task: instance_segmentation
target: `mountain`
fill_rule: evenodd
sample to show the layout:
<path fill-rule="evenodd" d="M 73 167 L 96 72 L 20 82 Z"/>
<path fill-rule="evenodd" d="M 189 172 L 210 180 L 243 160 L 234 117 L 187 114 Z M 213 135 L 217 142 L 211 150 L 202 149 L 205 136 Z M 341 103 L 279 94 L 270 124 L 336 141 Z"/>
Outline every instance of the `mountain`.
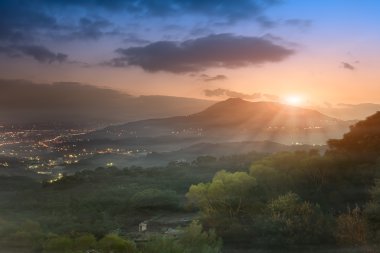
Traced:
<path fill-rule="evenodd" d="M 12 123 L 27 124 L 36 123 L 46 128 L 46 123 L 52 124 L 56 122 L 60 122 L 64 125 L 94 124 L 105 125 L 109 124 L 122 123 L 156 117 L 167 117 L 192 113 L 205 109 L 213 103 L 212 101 L 198 99 L 166 96 L 141 96 L 137 97 L 111 89 L 76 83 L 63 83 L 43 84 L 20 80 L 0 80 L 0 123 Z"/>
<path fill-rule="evenodd" d="M 236 98 L 232 98 L 225 101 L 219 102 L 198 113 L 188 115 L 159 119 L 153 119 L 133 122 L 122 125 L 109 127 L 103 130 L 92 133 L 91 138 L 128 138 L 133 137 L 137 138 L 146 137 L 173 136 L 179 139 L 184 138 L 193 137 L 213 141 L 258 141 L 265 140 L 274 141 L 287 144 L 297 143 L 318 144 L 324 144 L 328 139 L 340 137 L 344 132 L 348 130 L 348 123 L 322 114 L 318 111 L 291 106 L 273 102 L 251 102 Z"/>
<path fill-rule="evenodd" d="M 287 127 L 285 126 L 301 127 L 316 126 L 320 124 L 324 121 L 333 122 L 338 122 L 338 120 L 326 116 L 314 110 L 304 109 L 273 102 L 250 102 L 237 98 L 231 98 L 225 101 L 217 103 L 214 105 L 199 113 L 190 116 L 191 121 L 199 122 L 205 126 L 219 126 L 228 127 L 229 125 L 244 128 L 252 129 L 252 127 L 257 127 L 261 128 L 263 125 L 275 127 Z"/>

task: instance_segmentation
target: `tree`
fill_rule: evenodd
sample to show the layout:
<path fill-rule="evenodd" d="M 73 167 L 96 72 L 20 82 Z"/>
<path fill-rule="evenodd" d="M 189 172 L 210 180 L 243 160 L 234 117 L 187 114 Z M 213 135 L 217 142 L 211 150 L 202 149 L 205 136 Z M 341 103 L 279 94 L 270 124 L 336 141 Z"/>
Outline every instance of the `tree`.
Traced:
<path fill-rule="evenodd" d="M 135 244 L 131 241 L 122 238 L 115 234 L 109 234 L 102 238 L 98 243 L 98 247 L 101 251 L 103 253 L 133 253 L 137 252 L 137 250 Z"/>
<path fill-rule="evenodd" d="M 204 231 L 203 227 L 199 222 L 193 221 L 189 226 L 185 228 L 178 238 L 171 237 L 165 236 L 157 236 L 153 238 L 142 246 L 142 252 L 145 253 L 217 253 L 221 252 L 222 241 L 217 236 L 214 230 Z"/>
<path fill-rule="evenodd" d="M 199 222 L 193 221 L 185 230 L 183 236 L 179 239 L 180 243 L 184 246 L 184 253 L 217 253 L 221 252 L 222 242 L 216 235 L 215 231 L 211 230 L 207 232 L 203 231 L 203 227 Z"/>
<path fill-rule="evenodd" d="M 196 158 L 197 159 L 193 161 L 192 164 L 198 166 L 208 166 L 214 164 L 217 160 L 217 158 L 212 156 L 200 156 Z"/>
<path fill-rule="evenodd" d="M 269 226 L 272 231 L 266 231 L 273 234 L 278 243 L 290 245 L 297 244 L 308 244 L 319 243 L 328 237 L 329 233 L 329 227 L 318 205 L 314 205 L 307 202 L 303 202 L 297 194 L 290 193 L 280 196 L 276 199 L 268 203 L 266 211 L 266 218 L 270 225 Z"/>
<path fill-rule="evenodd" d="M 340 244 L 347 246 L 356 246 L 365 245 L 367 241 L 367 225 L 364 218 L 361 215 L 360 210 L 357 206 L 354 210 L 348 210 L 348 212 L 337 217 L 337 224 L 335 237 Z"/>
<path fill-rule="evenodd" d="M 72 253 L 74 244 L 72 239 L 66 236 L 57 236 L 47 240 L 44 244 L 43 248 L 45 253 Z"/>
<path fill-rule="evenodd" d="M 151 240 L 143 245 L 142 248 L 142 252 L 145 253 L 163 253 L 161 252 L 170 253 L 183 253 L 184 251 L 183 246 L 174 238 L 172 238 L 164 236 L 156 236 L 158 237 L 151 238 Z"/>
<path fill-rule="evenodd" d="M 372 238 L 371 239 L 378 242 L 380 239 L 380 180 L 377 180 L 374 187 L 370 190 L 371 200 L 365 207 L 364 212 L 364 216 L 368 225 L 368 228 L 370 232 Z"/>
<path fill-rule="evenodd" d="M 150 189 L 146 189 L 137 193 L 131 197 L 131 202 L 133 206 L 137 208 L 166 209 L 173 209 L 178 208 L 179 204 L 179 197 L 175 191 L 168 190 Z"/>
<path fill-rule="evenodd" d="M 39 249 L 40 248 L 44 238 L 44 234 L 39 223 L 29 220 L 27 220 L 18 227 L 12 228 L 7 233 L 3 235 L 6 242 L 9 246 L 15 246 L 25 248 Z M 5 227 L 8 225 L 4 223 Z"/>
<path fill-rule="evenodd" d="M 97 244 L 97 242 L 95 236 L 91 234 L 84 234 L 74 239 L 74 249 L 81 252 L 87 250 L 95 249 Z"/>
<path fill-rule="evenodd" d="M 246 213 L 248 206 L 255 203 L 250 201 L 253 197 L 252 193 L 256 185 L 256 179 L 244 172 L 239 172 L 231 173 L 224 171 L 219 171 L 214 177 L 211 183 L 201 183 L 197 185 L 192 185 L 189 190 L 186 196 L 190 205 L 192 205 L 200 209 L 203 214 L 207 217 L 223 216 L 231 219 L 235 218 L 239 218 Z"/>

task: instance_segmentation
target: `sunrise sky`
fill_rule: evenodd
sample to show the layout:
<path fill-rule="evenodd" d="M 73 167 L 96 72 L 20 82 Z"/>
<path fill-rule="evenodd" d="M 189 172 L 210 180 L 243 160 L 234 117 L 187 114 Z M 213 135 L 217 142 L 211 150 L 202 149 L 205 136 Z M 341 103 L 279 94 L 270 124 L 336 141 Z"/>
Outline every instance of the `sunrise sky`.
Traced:
<path fill-rule="evenodd" d="M 238 94 L 248 99 L 297 99 L 306 103 L 356 103 L 380 101 L 380 31 L 380 1 L 370 0 L 224 0 L 123 0 L 104 1 L 98 0 L 0 0 L 0 79 L 22 79 L 38 83 L 77 82 L 115 88 L 134 95 L 146 95 L 151 94 L 218 99 Z"/>

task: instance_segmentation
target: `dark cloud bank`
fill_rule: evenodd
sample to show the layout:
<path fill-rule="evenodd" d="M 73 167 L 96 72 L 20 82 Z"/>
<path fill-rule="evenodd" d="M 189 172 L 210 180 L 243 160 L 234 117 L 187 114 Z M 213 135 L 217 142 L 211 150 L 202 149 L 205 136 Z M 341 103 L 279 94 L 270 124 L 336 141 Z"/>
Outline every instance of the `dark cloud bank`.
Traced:
<path fill-rule="evenodd" d="M 42 46 L 30 45 L 20 45 L 16 46 L 10 46 L 0 47 L 0 54 L 4 54 L 9 57 L 11 58 L 30 57 L 37 61 L 41 63 L 55 63 L 53 62 L 62 63 L 68 60 L 68 55 L 61 53 L 57 53 L 53 52 L 47 48 Z"/>
<path fill-rule="evenodd" d="M 14 47 L 14 50 L 16 50 L 25 55 L 25 56 L 29 56 L 33 58 L 39 62 L 46 63 L 50 63 L 57 62 L 61 63 L 67 60 L 68 55 L 61 53 L 55 53 L 48 49 L 42 46 L 36 46 L 30 45 L 28 46 L 20 46 Z"/>
<path fill-rule="evenodd" d="M 263 17 L 263 12 L 268 8 L 281 2 L 280 0 L 241 0 L 237 1 L 225 0 L 139 0 L 115 0 L 109 1 L 95 0 L 0 0 L 0 48 L 1 54 L 12 57 L 29 56 L 40 62 L 61 62 L 66 61 L 67 55 L 60 53 L 55 53 L 50 49 L 51 45 L 40 44 L 41 41 L 52 40 L 60 41 L 65 40 L 97 40 L 105 36 L 124 36 L 126 41 L 141 45 L 149 42 L 119 30 L 118 25 L 126 23 L 137 18 L 162 17 L 162 18 L 192 15 L 212 20 L 212 23 L 232 23 L 239 20 L 259 17 Z M 169 42 L 159 42 L 148 45 L 147 49 L 157 53 L 155 49 L 169 50 L 162 53 L 174 53 L 168 55 L 170 61 L 176 61 L 172 58 L 181 58 L 180 54 L 191 53 L 194 48 L 188 47 L 189 41 L 181 45 L 185 50 L 178 52 L 179 48 Z M 120 49 L 121 57 L 113 60 L 113 65 L 121 65 L 126 64 L 124 57 L 133 58 L 145 57 L 143 50 L 135 48 L 130 50 Z M 192 62 L 185 62 L 176 70 L 171 66 L 167 66 L 168 70 L 174 72 L 185 72 L 189 69 L 198 69 L 197 59 Z M 150 71 L 156 71 L 155 62 L 145 63 L 140 59 L 133 61 L 128 61 L 128 65 L 140 65 Z M 123 19 L 120 24 L 115 24 L 110 21 L 109 14 L 123 15 Z M 223 65 L 230 65 L 229 63 L 215 59 L 209 59 Z M 194 46 L 197 41 L 201 44 L 202 40 L 194 40 Z M 181 59 L 188 59 L 188 54 Z M 152 56 L 161 58 L 157 54 Z M 242 63 L 237 61 L 238 65 Z"/>
<path fill-rule="evenodd" d="M 100 8 L 111 11 L 124 11 L 131 14 L 135 14 L 141 16 L 174 16 L 186 14 L 197 14 L 209 16 L 216 16 L 227 19 L 231 21 L 242 19 L 254 16 L 260 13 L 267 8 L 282 1 L 279 0 L 241 0 L 237 1 L 225 0 L 161 0 L 114 0 L 110 1 L 98 0 L 51 0 L 45 1 L 39 0 L 38 2 L 55 6 L 68 6 L 66 5 L 78 6 L 86 8 Z"/>
<path fill-rule="evenodd" d="M 111 13 L 122 13 L 134 18 L 182 16 L 185 15 L 200 15 L 208 18 L 212 18 L 221 22 L 232 22 L 238 20 L 254 17 L 260 15 L 267 8 L 278 3 L 280 0 L 242 0 L 236 1 L 224 0 L 129 0 L 43 0 L 0 0 L 0 41 L 14 42 L 29 42 L 35 39 L 40 35 L 50 37 L 58 32 L 63 33 L 69 38 L 76 39 L 97 39 L 113 30 L 113 24 L 104 18 L 98 18 L 101 16 L 105 17 Z M 71 7 L 83 9 L 83 16 L 75 17 L 74 22 L 76 25 L 67 22 L 61 17 L 71 13 Z"/>
<path fill-rule="evenodd" d="M 165 71 L 175 73 L 199 72 L 209 68 L 217 67 L 232 68 L 250 65 L 258 65 L 269 62 L 278 62 L 285 59 L 294 53 L 293 50 L 280 45 L 274 44 L 273 42 L 260 37 L 237 36 L 230 34 L 218 34 L 192 40 L 182 41 L 184 42 L 162 41 L 156 42 L 140 47 L 132 47 L 124 49 L 120 48 L 116 52 L 120 55 L 105 64 L 116 67 L 138 66 L 145 70 L 150 72 Z"/>

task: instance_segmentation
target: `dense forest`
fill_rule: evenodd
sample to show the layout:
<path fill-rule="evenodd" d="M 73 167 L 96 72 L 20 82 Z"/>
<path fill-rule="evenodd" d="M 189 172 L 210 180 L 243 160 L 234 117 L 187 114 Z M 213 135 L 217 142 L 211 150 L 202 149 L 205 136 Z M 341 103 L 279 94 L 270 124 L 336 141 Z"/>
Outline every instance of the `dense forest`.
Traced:
<path fill-rule="evenodd" d="M 272 155 L 253 153 L 224 157 L 201 156 L 191 163 L 171 162 L 165 167 L 144 168 L 134 167 L 120 169 L 116 167 L 87 170 L 64 176 L 60 180 L 40 182 L 27 177 L 0 177 L 0 248 L 9 250 L 3 252 L 100 252 L 105 253 L 140 252 L 144 253 L 165 252 L 186 252 L 203 253 L 250 249 L 288 249 L 292 251 L 307 249 L 351 249 L 355 252 L 377 252 L 380 235 L 380 112 L 353 126 L 343 139 L 328 141 L 329 149 L 323 154 L 315 150 L 277 153 Z M 182 217 L 182 221 L 177 223 L 163 222 L 164 217 Z M 139 232 L 139 225 L 145 221 L 149 229 Z"/>

